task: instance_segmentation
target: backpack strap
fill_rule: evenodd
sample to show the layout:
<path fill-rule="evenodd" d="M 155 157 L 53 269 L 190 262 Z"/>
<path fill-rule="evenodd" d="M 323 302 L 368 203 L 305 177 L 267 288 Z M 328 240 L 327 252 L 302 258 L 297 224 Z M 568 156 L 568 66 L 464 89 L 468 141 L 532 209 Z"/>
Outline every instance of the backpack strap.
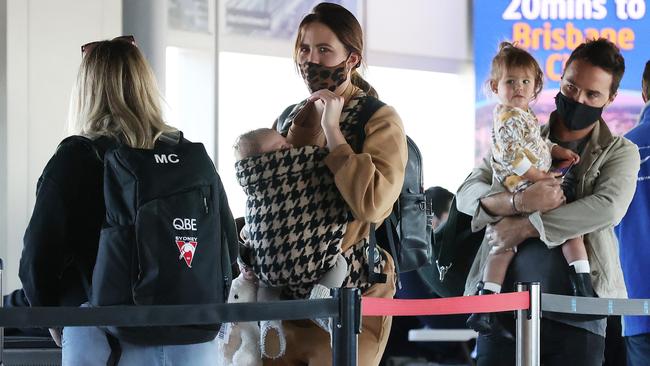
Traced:
<path fill-rule="evenodd" d="M 361 110 L 357 116 L 358 121 L 357 126 L 357 146 L 353 147 L 359 154 L 362 150 L 366 135 L 365 130 L 365 126 L 372 116 L 381 108 L 387 105 L 375 97 L 371 96 L 366 96 L 363 106 Z"/>
<path fill-rule="evenodd" d="M 59 147 L 65 143 L 69 141 L 77 141 L 85 145 L 91 149 L 95 154 L 98 160 L 103 163 L 105 153 L 109 150 L 116 148 L 120 144 L 109 137 L 105 136 L 100 136 L 94 139 L 89 138 L 85 136 L 78 135 L 74 135 L 66 138 L 59 144 Z"/>
<path fill-rule="evenodd" d="M 162 133 L 158 138 L 156 142 L 164 143 L 170 145 L 176 145 L 184 141 L 182 132 L 178 130 L 175 131 L 167 132 Z"/>
<path fill-rule="evenodd" d="M 362 151 L 366 135 L 365 131 L 365 127 L 370 118 L 382 107 L 386 104 L 376 98 L 371 96 L 367 96 L 362 109 L 358 114 L 357 135 L 358 136 L 356 149 L 357 153 Z M 385 274 L 375 272 L 374 267 L 377 243 L 376 234 L 377 224 L 371 223 L 370 230 L 368 255 L 369 275 L 369 281 L 371 284 L 378 283 L 385 283 L 387 279 Z M 388 242 L 395 265 L 396 273 L 399 273 L 399 267 L 395 242 L 394 242 L 397 224 L 397 218 L 394 212 L 395 207 L 385 222 L 388 226 L 387 234 Z"/>
<path fill-rule="evenodd" d="M 117 366 L 121 357 L 122 352 L 122 348 L 120 344 L 119 339 L 107 332 L 104 332 L 111 351 L 108 358 L 107 362 L 107 366 Z"/>
<path fill-rule="evenodd" d="M 369 237 L 369 245 L 367 258 L 368 270 L 368 279 L 369 283 L 373 284 L 378 283 L 387 283 L 387 275 L 379 272 L 375 272 L 375 267 L 376 261 L 375 256 L 376 246 L 376 224 L 372 222 L 370 226 Z"/>
<path fill-rule="evenodd" d="M 291 122 L 286 120 L 289 115 L 293 110 L 297 104 L 293 104 L 289 106 L 281 113 L 281 114 L 276 121 L 276 130 L 281 133 L 284 131 L 288 130 L 290 128 Z"/>

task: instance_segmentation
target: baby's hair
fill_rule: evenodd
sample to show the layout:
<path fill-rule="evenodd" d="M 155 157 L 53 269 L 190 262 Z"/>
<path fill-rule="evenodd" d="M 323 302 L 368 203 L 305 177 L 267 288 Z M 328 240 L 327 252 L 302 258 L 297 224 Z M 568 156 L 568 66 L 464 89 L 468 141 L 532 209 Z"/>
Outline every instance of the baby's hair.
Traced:
<path fill-rule="evenodd" d="M 235 151 L 236 159 L 240 160 L 257 155 L 263 154 L 261 141 L 270 134 L 276 133 L 275 130 L 268 128 L 260 128 L 244 133 L 238 137 L 233 147 Z"/>
<path fill-rule="evenodd" d="M 536 98 L 543 89 L 543 73 L 538 63 L 532 55 L 525 50 L 510 42 L 505 41 L 499 44 L 499 49 L 492 61 L 490 74 L 490 78 L 488 81 L 489 90 L 492 90 L 491 85 L 492 82 L 497 82 L 509 68 L 524 68 L 532 70 L 534 75 L 535 88 L 534 93 L 534 98 Z"/>

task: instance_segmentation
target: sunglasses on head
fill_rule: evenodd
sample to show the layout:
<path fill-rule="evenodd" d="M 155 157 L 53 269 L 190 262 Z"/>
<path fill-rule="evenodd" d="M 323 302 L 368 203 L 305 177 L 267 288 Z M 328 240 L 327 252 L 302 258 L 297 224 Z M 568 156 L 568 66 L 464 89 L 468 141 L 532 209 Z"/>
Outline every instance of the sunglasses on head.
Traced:
<path fill-rule="evenodd" d="M 91 52 L 94 47 L 102 41 L 93 41 L 95 42 L 90 42 L 85 44 L 81 46 L 81 52 L 83 56 L 87 53 Z M 125 35 L 123 36 L 116 37 L 111 40 L 112 41 L 121 41 L 130 43 L 134 45 L 136 45 L 135 38 L 133 35 Z"/>

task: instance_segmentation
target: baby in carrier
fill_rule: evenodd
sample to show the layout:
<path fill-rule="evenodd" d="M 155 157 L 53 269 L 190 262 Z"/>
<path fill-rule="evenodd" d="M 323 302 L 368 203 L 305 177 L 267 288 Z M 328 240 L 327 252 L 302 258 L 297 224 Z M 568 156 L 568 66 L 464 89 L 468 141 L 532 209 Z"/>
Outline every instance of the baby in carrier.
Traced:
<path fill-rule="evenodd" d="M 331 173 L 324 164 L 323 160 L 327 153 L 325 148 L 313 146 L 293 148 L 282 135 L 273 129 L 260 128 L 241 135 L 235 145 L 237 179 L 247 195 L 245 219 L 246 224 L 241 235 L 245 237 L 246 247 L 239 259 L 240 265 L 244 271 L 252 271 L 259 280 L 258 301 L 275 301 L 281 298 L 325 298 L 330 296 L 330 288 L 340 287 L 348 274 L 348 265 L 341 253 L 340 246 L 347 224 L 350 219 L 347 207 L 337 190 Z M 270 358 L 280 357 L 284 352 L 284 337 L 280 320 L 260 322 L 261 341 L 263 354 Z M 315 319 L 316 323 L 330 333 L 331 327 L 329 319 Z"/>

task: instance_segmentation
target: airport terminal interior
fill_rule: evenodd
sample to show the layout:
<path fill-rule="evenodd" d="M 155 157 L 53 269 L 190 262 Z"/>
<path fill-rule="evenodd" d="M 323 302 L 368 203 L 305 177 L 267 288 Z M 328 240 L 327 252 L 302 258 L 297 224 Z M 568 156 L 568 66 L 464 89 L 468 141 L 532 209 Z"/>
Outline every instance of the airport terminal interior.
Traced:
<path fill-rule="evenodd" d="M 0 0 L 0 287 L 6 309 L 1 309 L 0 365 L 382 365 L 382 366 L 434 366 L 434 365 L 650 365 L 648 300 L 624 303 L 622 299 L 650 299 L 650 286 L 642 280 L 650 251 L 642 248 L 650 207 L 644 192 L 650 137 L 636 127 L 650 118 L 650 3 L 645 0 L 333 0 L 320 9 L 321 0 Z M 228 294 L 229 281 L 245 280 L 255 284 L 257 301 L 330 299 L 329 288 L 360 287 L 361 335 L 344 335 L 343 317 L 255 323 L 251 352 L 227 343 L 232 332 L 247 332 L 239 322 L 216 330 L 200 340 L 131 345 L 120 335 L 107 331 L 107 344 L 97 345 L 84 333 L 64 335 L 74 327 L 53 326 L 35 313 L 11 313 L 11 307 L 186 304 L 168 298 L 187 295 L 193 287 L 218 293 L 212 302 L 241 302 L 233 289 Z M 206 167 L 201 174 L 179 173 L 173 178 L 134 168 L 98 142 L 105 134 L 134 151 L 155 151 L 154 166 L 182 166 L 183 139 L 203 145 L 192 167 Z M 197 214 L 168 214 L 166 205 L 144 208 L 136 214 L 107 197 L 139 206 L 146 196 L 175 183 L 190 190 L 203 183 Z M 105 254 L 112 219 L 118 230 L 131 213 L 136 227 L 129 244 L 139 242 L 123 265 L 137 264 L 121 277 L 112 265 L 98 266 Z M 81 177 L 96 176 L 95 196 L 87 196 L 85 183 L 76 183 L 74 168 L 57 172 L 71 134 L 92 137 L 69 161 L 85 161 L 91 150 L 103 156 L 98 164 L 77 168 Z M 540 297 L 498 297 L 512 290 L 516 281 L 540 282 L 536 275 L 560 263 L 561 280 L 541 280 L 541 319 L 530 316 L 540 306 Z M 158 245 L 140 249 L 142 237 L 167 238 L 163 230 L 149 226 L 169 217 L 175 237 L 163 240 L 183 274 L 163 274 L 169 266 L 158 260 Z M 148 76 L 128 75 L 125 66 L 111 67 L 121 49 L 135 51 L 135 58 L 144 60 L 138 71 Z M 132 300 L 98 301 L 105 280 L 107 287 L 124 280 Z M 304 163 L 316 172 L 286 176 L 263 170 L 275 165 Z M 482 270 L 500 257 L 514 257 L 511 268 L 502 263 L 501 285 Z M 212 239 L 196 215 L 216 218 L 209 233 L 215 232 L 218 250 L 201 253 Z M 81 301 L 51 301 L 43 294 L 83 292 Z M 149 276 L 165 278 L 148 295 L 135 295 Z M 93 214 L 88 201 L 99 196 L 101 221 L 89 229 L 88 221 Z M 189 277 L 187 270 L 205 271 L 204 257 L 224 258 L 211 261 L 220 271 Z M 126 87 L 134 76 L 136 96 L 131 91 L 118 92 L 117 100 L 97 90 Z M 287 145 L 271 147 L 250 140 L 273 134 Z M 159 116 L 160 122 L 132 129 L 130 119 L 142 124 L 141 114 Z M 99 253 L 75 248 L 88 234 Z M 79 272 L 76 288 L 68 289 L 66 268 Z M 319 242 L 297 253 L 290 240 Z M 383 308 L 365 298 L 403 299 Z M 186 206 L 190 195 L 166 201 L 170 208 Z M 70 200 L 45 201 L 55 193 L 72 191 Z M 144 356 L 159 345 L 167 361 Z M 100 80 L 117 69 L 124 75 L 102 85 Z M 394 309 L 393 317 L 366 315 L 375 310 Z M 496 53 L 519 52 L 518 58 L 498 61 Z M 462 266 L 462 278 L 452 292 L 446 290 Z M 160 152 L 158 141 L 170 136 L 177 140 Z M 217 283 L 210 291 L 196 283 L 210 277 Z M 512 114 L 524 115 L 524 127 L 513 127 Z M 40 328 L 21 327 L 14 318 L 43 325 Z M 579 52 L 589 42 L 601 42 L 596 51 Z M 549 351 L 562 348 L 563 339 L 581 340 L 567 343 L 566 355 Z M 471 313 L 490 330 L 466 322 Z M 91 67 L 105 49 L 107 64 Z M 410 247 L 411 236 L 423 237 L 420 248 Z M 264 337 L 264 331 L 278 331 L 277 343 Z M 524 268 L 540 267 L 523 277 L 514 274 Z M 580 297 L 616 299 L 593 304 Z M 282 218 L 283 210 L 308 220 Z M 343 276 L 331 282 L 341 261 Z M 360 75 L 376 93 L 356 82 Z M 63 327 L 63 350 L 55 343 Z M 448 241 L 455 258 L 441 250 Z M 133 105 L 129 97 L 154 107 Z M 243 156 L 245 148 L 256 148 L 255 154 Z M 78 358 L 84 347 L 92 357 Z M 379 249 L 368 249 L 375 236 Z M 326 112 L 334 110 L 333 128 Z M 278 249 L 264 247 L 268 238 Z M 368 100 L 380 103 L 372 112 Z M 409 299 L 427 299 L 418 305 Z"/>

